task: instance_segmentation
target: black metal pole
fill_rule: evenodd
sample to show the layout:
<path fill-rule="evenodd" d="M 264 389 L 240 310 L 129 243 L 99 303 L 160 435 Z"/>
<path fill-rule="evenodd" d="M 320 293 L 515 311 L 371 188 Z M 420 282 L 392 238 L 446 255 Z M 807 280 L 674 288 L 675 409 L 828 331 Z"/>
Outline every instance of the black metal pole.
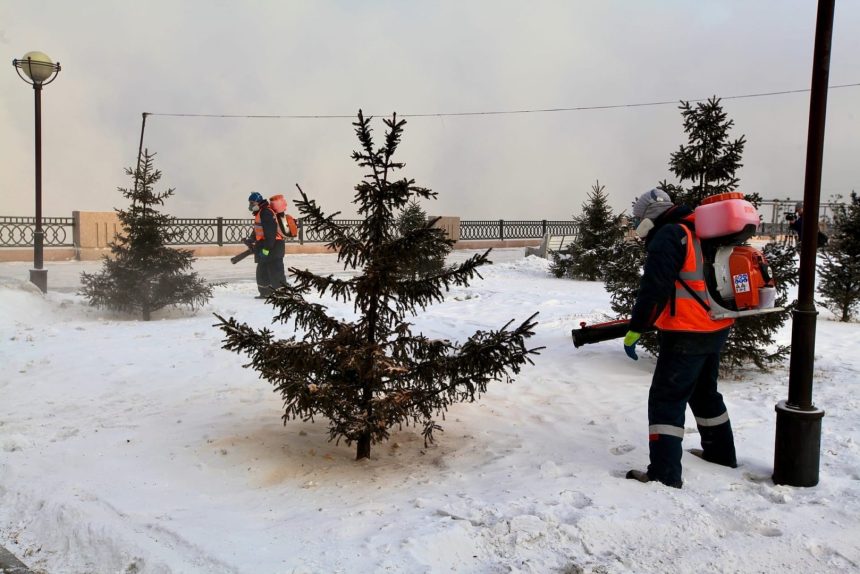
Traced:
<path fill-rule="evenodd" d="M 142 121 L 139 142 L 139 149 L 135 174 L 135 193 L 138 189 L 139 183 L 139 176 L 141 169 L 141 163 L 146 119 L 149 114 L 143 111 L 142 116 Z"/>
<path fill-rule="evenodd" d="M 829 71 L 835 0 L 819 0 L 816 27 L 809 119 L 800 261 L 800 270 L 797 307 L 793 313 L 792 328 L 792 347 L 790 364 L 788 400 L 779 402 L 776 406 L 777 417 L 773 479 L 775 483 L 796 486 L 815 486 L 819 480 L 821 426 L 824 410 L 815 407 L 812 401 L 814 355 L 817 312 L 814 305 L 814 287 L 817 244 L 821 176 L 822 169 Z"/>
<path fill-rule="evenodd" d="M 41 95 L 42 85 L 38 82 L 33 83 L 35 99 L 35 220 L 34 243 L 34 269 L 30 270 L 30 281 L 36 285 L 43 293 L 47 293 L 47 270 L 43 269 L 44 256 L 43 252 L 44 236 L 42 225 L 42 172 L 41 149 Z"/>

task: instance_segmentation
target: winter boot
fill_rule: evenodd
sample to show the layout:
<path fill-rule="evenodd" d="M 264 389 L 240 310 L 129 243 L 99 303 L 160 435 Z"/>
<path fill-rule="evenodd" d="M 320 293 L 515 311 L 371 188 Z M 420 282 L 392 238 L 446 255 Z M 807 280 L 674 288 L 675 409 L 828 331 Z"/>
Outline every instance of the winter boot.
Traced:
<path fill-rule="evenodd" d="M 646 483 L 653 481 L 654 479 L 651 478 L 646 471 L 642 471 L 633 469 L 629 471 L 626 475 L 626 479 L 638 480 L 639 482 Z M 682 488 L 682 481 L 672 482 L 673 483 L 663 482 L 668 486 L 679 489 Z"/>
<path fill-rule="evenodd" d="M 696 454 L 706 461 L 732 468 L 737 468 L 737 462 L 732 430 L 730 421 L 727 421 L 716 426 L 698 426 L 701 440 L 702 451 L 700 455 L 691 450 L 691 454 Z"/>
<path fill-rule="evenodd" d="M 649 455 L 650 463 L 647 469 L 647 473 L 651 480 L 657 480 L 667 485 L 679 488 L 682 483 L 682 467 L 681 463 L 682 453 L 682 439 L 676 436 L 661 434 L 649 435 Z"/>

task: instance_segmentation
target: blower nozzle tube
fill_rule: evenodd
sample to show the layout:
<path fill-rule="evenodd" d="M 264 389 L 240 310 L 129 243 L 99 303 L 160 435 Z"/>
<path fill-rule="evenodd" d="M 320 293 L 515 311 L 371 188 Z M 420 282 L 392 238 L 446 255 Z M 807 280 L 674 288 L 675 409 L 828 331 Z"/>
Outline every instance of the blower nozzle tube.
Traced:
<path fill-rule="evenodd" d="M 586 325 L 583 321 L 579 329 L 573 329 L 571 333 L 574 346 L 578 348 L 584 345 L 624 337 L 629 329 L 629 319 L 624 319 L 603 323 L 599 323 L 591 325 Z"/>

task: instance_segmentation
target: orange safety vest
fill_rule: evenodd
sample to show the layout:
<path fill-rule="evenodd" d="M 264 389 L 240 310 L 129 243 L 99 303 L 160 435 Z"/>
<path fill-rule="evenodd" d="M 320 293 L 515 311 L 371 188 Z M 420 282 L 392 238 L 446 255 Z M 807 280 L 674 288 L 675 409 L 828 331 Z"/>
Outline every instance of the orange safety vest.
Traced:
<path fill-rule="evenodd" d="M 675 290 L 670 300 L 655 322 L 657 328 L 664 331 L 699 332 L 705 333 L 714 332 L 730 327 L 734 322 L 732 318 L 713 320 L 703 304 L 710 306 L 711 302 L 704 275 L 704 260 L 700 241 L 685 224 L 680 226 L 685 230 L 687 254 L 684 263 L 674 284 Z"/>
<path fill-rule="evenodd" d="M 277 225 L 277 216 L 274 211 L 269 205 L 255 212 L 254 219 L 254 232 L 256 241 L 261 242 L 265 239 L 264 230 L 261 221 L 261 214 L 263 209 L 268 209 L 276 220 L 276 241 L 284 240 L 284 236 L 280 229 L 280 225 Z"/>

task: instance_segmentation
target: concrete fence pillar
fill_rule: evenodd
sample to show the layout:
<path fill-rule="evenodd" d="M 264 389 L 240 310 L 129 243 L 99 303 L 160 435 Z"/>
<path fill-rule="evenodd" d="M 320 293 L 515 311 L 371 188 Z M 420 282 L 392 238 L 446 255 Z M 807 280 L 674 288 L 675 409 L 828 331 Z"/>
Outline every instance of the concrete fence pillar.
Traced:
<path fill-rule="evenodd" d="M 77 260 L 98 260 L 105 254 L 109 253 L 109 244 L 114 241 L 115 236 L 121 231 L 121 224 L 115 212 L 91 212 L 73 211 L 74 228 L 73 237 Z"/>
<path fill-rule="evenodd" d="M 448 238 L 458 242 L 460 238 L 460 218 L 456 216 L 429 216 L 430 220 L 436 217 L 440 217 L 439 218 L 434 225 L 435 228 L 443 229 Z"/>

